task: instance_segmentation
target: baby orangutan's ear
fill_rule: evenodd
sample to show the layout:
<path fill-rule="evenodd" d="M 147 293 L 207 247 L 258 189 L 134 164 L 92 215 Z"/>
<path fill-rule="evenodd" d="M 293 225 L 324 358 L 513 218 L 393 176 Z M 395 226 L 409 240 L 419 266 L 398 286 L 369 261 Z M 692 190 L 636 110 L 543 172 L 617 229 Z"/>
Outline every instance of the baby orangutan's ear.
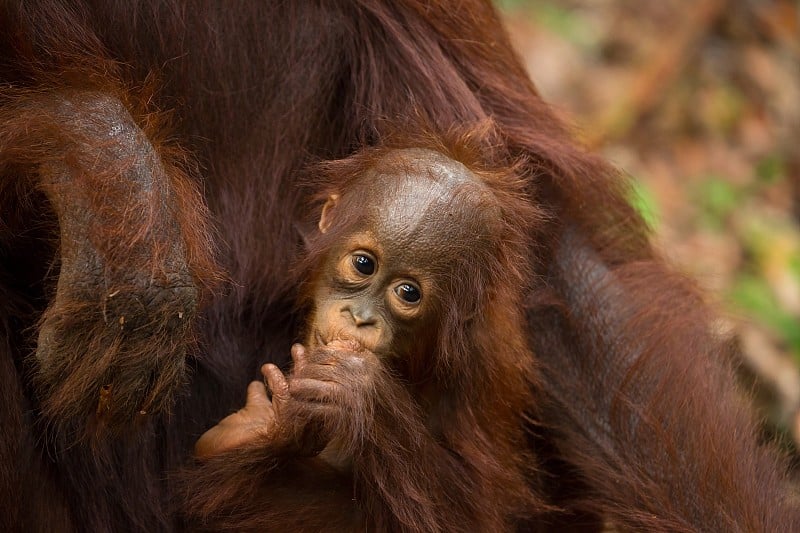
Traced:
<path fill-rule="evenodd" d="M 331 194 L 323 207 L 318 224 L 319 229 L 322 234 L 326 233 L 332 223 L 333 213 L 339 199 L 339 194 Z"/>

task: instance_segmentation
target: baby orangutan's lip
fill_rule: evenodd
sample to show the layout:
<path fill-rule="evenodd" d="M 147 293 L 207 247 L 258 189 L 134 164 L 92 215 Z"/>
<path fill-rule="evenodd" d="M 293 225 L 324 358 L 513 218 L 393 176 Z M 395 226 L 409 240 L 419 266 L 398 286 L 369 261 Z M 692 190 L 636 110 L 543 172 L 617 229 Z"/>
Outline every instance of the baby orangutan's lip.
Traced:
<path fill-rule="evenodd" d="M 337 350 L 344 350 L 353 352 L 357 352 L 363 350 L 363 346 L 358 342 L 352 339 L 335 339 L 328 342 L 326 346 Z"/>
<path fill-rule="evenodd" d="M 327 340 L 319 330 L 314 330 L 313 337 L 313 346 L 322 347 L 327 347 L 336 350 L 342 350 L 354 352 L 362 351 L 364 347 L 360 342 L 352 338 L 342 337 L 334 337 Z"/>
<path fill-rule="evenodd" d="M 353 339 L 347 338 L 336 338 L 328 341 L 325 345 L 328 349 L 329 348 L 336 350 L 340 350 L 354 352 L 358 352 L 363 350 L 364 348 L 361 343 Z"/>

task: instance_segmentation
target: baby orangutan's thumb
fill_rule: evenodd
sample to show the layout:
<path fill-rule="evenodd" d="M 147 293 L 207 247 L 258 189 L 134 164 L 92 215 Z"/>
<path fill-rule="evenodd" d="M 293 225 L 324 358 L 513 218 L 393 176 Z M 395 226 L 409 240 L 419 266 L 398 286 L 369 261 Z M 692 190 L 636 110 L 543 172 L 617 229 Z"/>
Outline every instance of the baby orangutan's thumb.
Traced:
<path fill-rule="evenodd" d="M 253 381 L 247 386 L 246 397 L 246 406 L 251 407 L 256 407 L 260 408 L 267 407 L 270 405 L 265 384 L 260 381 Z"/>

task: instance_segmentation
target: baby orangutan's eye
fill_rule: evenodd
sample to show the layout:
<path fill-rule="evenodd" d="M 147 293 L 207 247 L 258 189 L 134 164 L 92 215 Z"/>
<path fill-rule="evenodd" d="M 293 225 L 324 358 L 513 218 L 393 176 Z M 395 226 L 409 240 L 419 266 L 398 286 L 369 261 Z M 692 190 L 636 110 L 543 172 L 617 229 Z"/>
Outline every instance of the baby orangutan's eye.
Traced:
<path fill-rule="evenodd" d="M 421 298 L 421 294 L 419 288 L 414 285 L 410 283 L 403 283 L 398 285 L 394 290 L 398 297 L 405 302 L 411 304 L 415 304 L 419 302 Z"/>
<path fill-rule="evenodd" d="M 365 276 L 371 276 L 375 271 L 376 266 L 375 262 L 372 258 L 367 255 L 363 254 L 355 254 L 352 258 L 352 264 L 356 271 Z"/>

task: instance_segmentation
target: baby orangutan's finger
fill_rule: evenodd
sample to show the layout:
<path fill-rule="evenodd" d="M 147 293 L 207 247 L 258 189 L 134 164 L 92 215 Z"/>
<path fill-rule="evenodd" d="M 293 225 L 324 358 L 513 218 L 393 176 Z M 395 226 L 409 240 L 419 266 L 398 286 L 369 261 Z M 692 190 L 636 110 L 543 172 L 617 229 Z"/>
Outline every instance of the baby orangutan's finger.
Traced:
<path fill-rule="evenodd" d="M 292 397 L 296 400 L 308 402 L 327 403 L 333 402 L 338 395 L 338 390 L 341 385 L 331 382 L 317 379 L 299 378 L 294 378 L 289 381 L 289 390 Z"/>
<path fill-rule="evenodd" d="M 266 364 L 261 367 L 261 371 L 265 378 L 268 386 L 272 393 L 272 402 L 277 410 L 280 404 L 287 402 L 290 398 L 289 387 L 285 377 L 279 368 L 272 364 Z"/>
<path fill-rule="evenodd" d="M 275 415 L 273 407 L 266 394 L 266 389 L 263 383 L 255 381 L 249 384 L 247 390 L 247 401 L 244 407 L 222 419 L 218 424 L 204 433 L 195 444 L 195 456 L 199 459 L 204 459 L 220 453 L 268 438 L 275 425 Z"/>
<path fill-rule="evenodd" d="M 307 362 L 305 348 L 302 344 L 296 343 L 291 346 L 291 354 L 293 362 L 293 374 L 301 374 L 305 367 Z"/>
<path fill-rule="evenodd" d="M 246 396 L 246 405 L 250 407 L 255 407 L 260 409 L 265 408 L 271 408 L 272 404 L 268 397 L 266 387 L 264 383 L 259 381 L 253 381 L 248 386 Z"/>

